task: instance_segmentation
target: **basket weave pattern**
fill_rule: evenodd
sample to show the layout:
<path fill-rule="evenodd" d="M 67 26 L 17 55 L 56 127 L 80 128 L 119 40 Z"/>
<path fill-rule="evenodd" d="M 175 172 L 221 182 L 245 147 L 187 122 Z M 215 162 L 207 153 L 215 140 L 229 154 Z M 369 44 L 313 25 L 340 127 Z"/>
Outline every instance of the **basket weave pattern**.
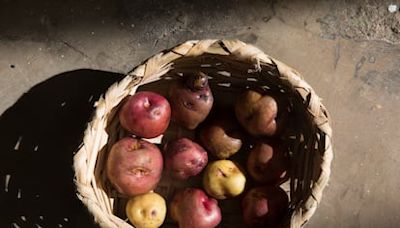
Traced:
<path fill-rule="evenodd" d="M 322 197 L 323 190 L 328 183 L 333 155 L 331 140 L 332 131 L 330 126 L 328 113 L 317 95 L 308 83 L 304 81 L 299 73 L 281 62 L 267 55 L 257 48 L 237 40 L 203 40 L 199 41 L 189 41 L 151 57 L 132 71 L 121 81 L 112 85 L 104 95 L 98 100 L 93 118 L 87 127 L 82 144 L 74 158 L 75 180 L 79 198 L 87 207 L 101 227 L 133 227 L 129 224 L 113 214 L 114 208 L 114 198 L 110 196 L 101 174 L 103 166 L 110 144 L 118 139 L 118 133 L 110 133 L 113 128 L 117 128 L 116 113 L 117 107 L 124 98 L 135 93 L 139 86 L 161 80 L 167 76 L 200 68 L 210 75 L 220 75 L 220 77 L 213 77 L 214 83 L 220 85 L 220 89 L 233 90 L 247 86 L 256 86 L 271 89 L 281 90 L 293 97 L 292 102 L 302 117 L 296 122 L 305 122 L 299 125 L 301 130 L 296 132 L 286 132 L 286 138 L 291 143 L 293 171 L 290 176 L 290 208 L 284 226 L 293 228 L 304 226 L 314 213 Z"/>

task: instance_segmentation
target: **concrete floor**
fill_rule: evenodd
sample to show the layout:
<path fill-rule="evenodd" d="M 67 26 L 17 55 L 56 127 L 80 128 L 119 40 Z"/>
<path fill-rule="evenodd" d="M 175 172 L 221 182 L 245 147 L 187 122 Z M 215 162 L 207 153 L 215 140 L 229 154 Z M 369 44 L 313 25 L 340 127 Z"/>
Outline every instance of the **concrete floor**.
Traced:
<path fill-rule="evenodd" d="M 0 187 L 4 187 L 0 194 L 0 227 L 32 227 L 37 224 L 43 227 L 87 227 L 92 222 L 79 203 L 72 201 L 64 205 L 63 197 L 70 197 L 72 183 L 64 190 L 62 177 L 68 180 L 73 175 L 69 169 L 61 171 L 65 176 L 51 176 L 52 171 L 59 170 L 60 163 L 71 166 L 72 151 L 76 148 L 95 99 L 113 82 L 123 76 L 107 72 L 125 73 L 149 56 L 186 40 L 209 38 L 237 38 L 254 45 L 298 70 L 322 98 L 333 118 L 335 159 L 333 163 L 331 180 L 319 208 L 307 227 L 347 228 L 364 227 L 400 227 L 400 181 L 399 175 L 400 121 L 400 12 L 391 14 L 387 11 L 388 1 L 360 1 L 351 4 L 346 1 L 251 1 L 174 1 L 90 1 L 57 1 L 0 0 L 0 111 L 2 115 L 0 119 Z M 57 114 L 63 106 L 79 123 L 72 125 L 68 122 L 60 124 L 59 131 L 46 125 L 54 118 L 71 121 L 71 116 Z M 50 196 L 45 194 L 54 195 L 54 203 L 44 203 L 39 200 Z M 86 99 L 80 106 L 68 107 L 79 99 Z M 71 73 L 61 73 L 85 68 L 102 71 L 75 71 Z M 29 140 L 21 132 L 28 132 L 34 138 Z M 47 110 L 47 116 L 36 109 Z M 85 90 L 95 94 L 93 99 Z M 29 156 L 20 152 L 29 150 Z M 23 178 L 17 176 L 25 175 L 31 179 Z M 39 199 L 35 202 L 28 197 Z M 23 185 L 17 182 L 22 179 Z"/>

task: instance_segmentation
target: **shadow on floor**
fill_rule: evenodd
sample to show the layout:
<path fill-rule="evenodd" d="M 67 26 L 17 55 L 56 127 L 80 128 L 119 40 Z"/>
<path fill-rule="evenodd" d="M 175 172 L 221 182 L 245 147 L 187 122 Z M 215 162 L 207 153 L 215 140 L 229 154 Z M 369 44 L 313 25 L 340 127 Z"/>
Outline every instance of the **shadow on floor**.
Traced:
<path fill-rule="evenodd" d="M 83 69 L 59 74 L 35 86 L 26 93 L 11 107 L 0 116 L 0 227 L 97 227 L 94 223 L 92 217 L 81 202 L 76 197 L 73 179 L 73 155 L 81 141 L 84 131 L 94 109 L 93 104 L 110 85 L 122 78 L 123 74 Z"/>

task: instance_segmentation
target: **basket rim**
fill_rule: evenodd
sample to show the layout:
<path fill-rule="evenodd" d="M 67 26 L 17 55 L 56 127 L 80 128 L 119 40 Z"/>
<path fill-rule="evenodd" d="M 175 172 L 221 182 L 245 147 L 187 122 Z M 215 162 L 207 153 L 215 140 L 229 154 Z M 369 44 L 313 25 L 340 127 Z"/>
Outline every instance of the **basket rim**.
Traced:
<path fill-rule="evenodd" d="M 90 150 L 93 147 L 98 149 L 107 142 L 104 129 L 108 111 L 115 105 L 119 103 L 125 96 L 134 94 L 139 86 L 159 80 L 161 76 L 168 72 L 172 67 L 172 62 L 180 58 L 199 56 L 205 54 L 214 54 L 224 56 L 231 56 L 240 61 L 253 64 L 255 71 L 261 71 L 261 64 L 274 64 L 279 71 L 281 79 L 290 83 L 304 101 L 308 102 L 307 110 L 316 126 L 325 135 L 325 150 L 322 155 L 321 170 L 320 175 L 311 190 L 311 195 L 304 202 L 302 207 L 297 207 L 292 214 L 290 224 L 291 228 L 304 226 L 316 211 L 318 205 L 322 198 L 323 191 L 327 185 L 329 180 L 333 156 L 332 141 L 332 130 L 330 124 L 330 115 L 313 88 L 305 81 L 299 72 L 265 53 L 256 47 L 238 40 L 205 39 L 207 40 L 189 40 L 172 48 L 160 52 L 147 59 L 133 69 L 120 81 L 112 85 L 103 96 L 95 104 L 96 109 L 92 119 L 88 124 L 84 134 L 83 142 L 74 156 L 75 183 L 77 188 L 77 196 L 87 207 L 99 224 L 106 227 L 133 227 L 111 213 L 112 209 L 109 205 L 105 208 L 97 201 L 105 197 L 97 185 L 96 181 L 93 177 L 93 172 L 97 158 L 97 151 Z"/>

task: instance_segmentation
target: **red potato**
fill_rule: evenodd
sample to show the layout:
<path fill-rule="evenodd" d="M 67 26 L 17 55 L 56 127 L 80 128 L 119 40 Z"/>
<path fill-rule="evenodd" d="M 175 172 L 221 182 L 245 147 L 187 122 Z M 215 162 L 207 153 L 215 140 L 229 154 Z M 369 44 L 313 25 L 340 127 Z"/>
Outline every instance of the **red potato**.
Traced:
<path fill-rule="evenodd" d="M 161 177 L 163 166 L 163 159 L 160 150 L 153 144 L 146 141 L 129 137 L 127 137 L 122 139 L 113 145 L 108 157 L 106 168 L 107 177 L 117 191 L 122 195 L 129 197 L 146 193 L 155 188 Z"/>
<path fill-rule="evenodd" d="M 156 93 L 147 91 L 142 91 L 144 92 L 139 92 L 128 98 L 128 99 L 123 105 L 119 115 L 120 122 L 122 127 L 137 136 L 147 138 L 151 138 L 156 137 L 160 135 L 165 132 L 169 124 L 171 115 L 171 110 L 170 105 L 166 98 Z"/>
<path fill-rule="evenodd" d="M 247 170 L 251 177 L 256 181 L 260 183 L 274 184 L 278 184 L 282 183 L 287 180 L 288 176 L 289 160 L 286 151 L 277 141 L 271 142 L 269 144 L 260 142 L 256 144 L 249 154 L 247 162 Z"/>
<path fill-rule="evenodd" d="M 191 130 L 196 128 L 207 116 L 211 110 L 213 103 L 214 99 L 210 88 L 208 84 L 208 77 L 204 73 L 200 72 L 196 74 L 187 75 L 186 74 L 182 80 L 177 80 L 171 87 L 169 93 L 172 112 L 172 117 L 175 122 L 184 127 Z"/>
<path fill-rule="evenodd" d="M 284 190 L 279 187 L 275 186 L 267 186 L 251 189 L 242 200 L 242 212 L 244 221 L 247 227 L 255 228 L 270 227 L 278 227 L 282 221 L 284 215 L 288 208 L 288 197 Z"/>
<path fill-rule="evenodd" d="M 194 188 L 188 188 L 177 193 L 174 197 L 170 205 L 170 212 L 172 219 L 178 222 L 180 228 L 212 228 L 217 226 L 221 221 L 221 211 L 218 205 L 217 200 L 208 197 L 202 190 Z"/>
<path fill-rule="evenodd" d="M 167 172 L 174 178 L 184 180 L 192 176 L 199 174 L 204 168 L 207 164 L 208 160 L 208 156 L 206 151 L 198 144 L 187 138 L 179 138 L 181 139 L 174 140 L 167 143 L 164 149 L 165 164 Z"/>

